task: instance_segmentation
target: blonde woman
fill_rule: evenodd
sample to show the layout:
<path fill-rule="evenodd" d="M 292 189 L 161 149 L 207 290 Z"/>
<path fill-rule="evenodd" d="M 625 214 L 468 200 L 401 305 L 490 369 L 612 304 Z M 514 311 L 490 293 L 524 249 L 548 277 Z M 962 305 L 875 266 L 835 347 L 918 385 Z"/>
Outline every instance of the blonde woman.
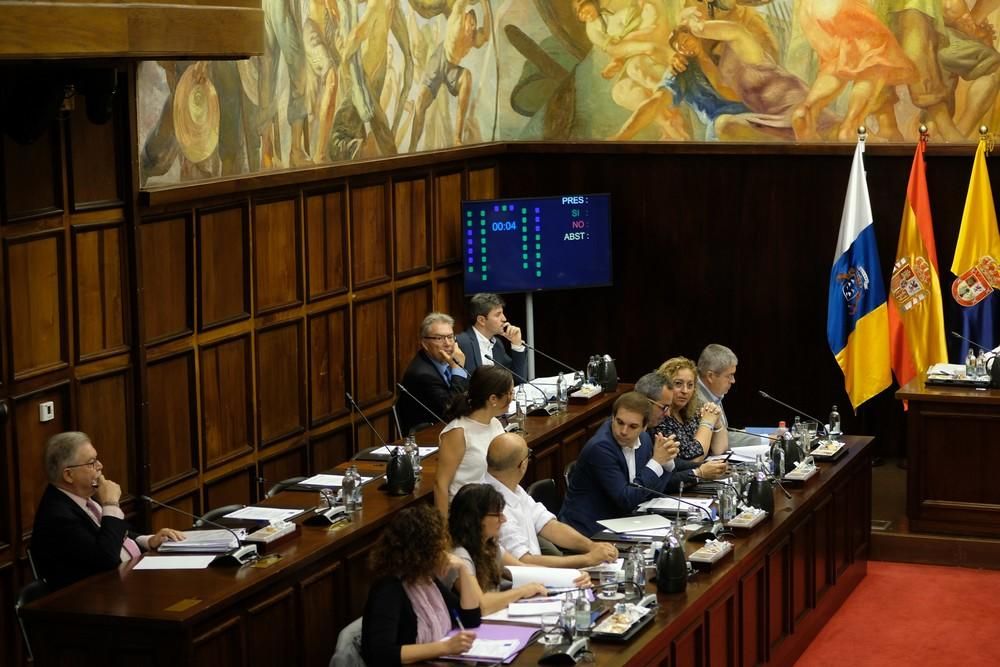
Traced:
<path fill-rule="evenodd" d="M 669 410 L 655 431 L 666 436 L 675 435 L 680 446 L 679 458 L 701 462 L 707 455 L 725 452 L 729 447 L 728 434 L 720 422 L 720 409 L 718 405 L 702 401 L 697 394 L 697 367 L 692 360 L 682 357 L 676 357 L 668 360 L 659 367 L 658 371 L 673 389 L 673 398 Z"/>

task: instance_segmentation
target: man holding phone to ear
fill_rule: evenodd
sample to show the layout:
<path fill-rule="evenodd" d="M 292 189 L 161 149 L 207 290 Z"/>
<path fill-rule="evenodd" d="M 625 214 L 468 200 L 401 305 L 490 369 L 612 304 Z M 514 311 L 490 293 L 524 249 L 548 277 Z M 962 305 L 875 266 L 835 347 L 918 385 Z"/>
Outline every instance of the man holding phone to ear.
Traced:
<path fill-rule="evenodd" d="M 43 495 L 35 517 L 31 543 L 32 554 L 41 576 L 52 588 L 59 588 L 91 575 L 118 567 L 121 563 L 138 557 L 142 550 L 156 550 L 164 541 L 185 539 L 183 533 L 170 528 L 164 528 L 152 535 L 137 536 L 129 531 L 119 504 L 122 491 L 120 485 L 103 476 L 103 466 L 89 437 L 81 432 L 64 432 L 51 437 L 45 445 L 44 461 L 49 483 Z"/>
<path fill-rule="evenodd" d="M 504 312 L 505 303 L 500 296 L 490 293 L 477 293 L 470 298 L 469 311 L 471 326 L 456 337 L 456 341 L 465 356 L 465 369 L 470 375 L 480 366 L 493 365 L 494 362 L 486 358 L 487 355 L 501 365 L 513 370 L 516 384 L 522 382 L 518 377 L 527 378 L 527 355 L 520 328 L 507 321 Z M 509 342 L 511 351 L 508 355 L 503 342 L 504 338 Z"/>

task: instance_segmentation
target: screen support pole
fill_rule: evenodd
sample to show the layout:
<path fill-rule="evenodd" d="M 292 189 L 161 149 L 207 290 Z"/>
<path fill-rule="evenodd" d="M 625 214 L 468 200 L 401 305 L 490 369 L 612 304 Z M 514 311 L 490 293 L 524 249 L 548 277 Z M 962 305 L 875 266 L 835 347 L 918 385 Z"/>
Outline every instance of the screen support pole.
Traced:
<path fill-rule="evenodd" d="M 526 339 L 535 342 L 533 307 L 533 296 L 532 292 L 525 292 L 525 302 L 526 320 L 525 324 L 526 332 Z M 533 349 L 527 349 L 527 377 L 534 380 L 535 374 L 535 355 Z"/>

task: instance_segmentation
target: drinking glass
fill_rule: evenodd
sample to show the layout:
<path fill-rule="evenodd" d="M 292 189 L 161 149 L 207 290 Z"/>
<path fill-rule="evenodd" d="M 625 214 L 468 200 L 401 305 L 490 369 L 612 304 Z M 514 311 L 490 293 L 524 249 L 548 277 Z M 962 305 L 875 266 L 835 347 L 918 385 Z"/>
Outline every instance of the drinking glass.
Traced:
<path fill-rule="evenodd" d="M 806 453 L 812 450 L 814 442 L 817 436 L 818 430 L 818 423 L 810 421 L 806 424 L 807 430 L 808 441 L 807 442 Z"/>
<path fill-rule="evenodd" d="M 561 643 L 563 639 L 562 627 L 560 622 L 561 614 L 558 612 L 549 612 L 541 614 L 540 626 L 542 634 L 539 638 L 539 643 L 545 645 L 553 645 Z"/>

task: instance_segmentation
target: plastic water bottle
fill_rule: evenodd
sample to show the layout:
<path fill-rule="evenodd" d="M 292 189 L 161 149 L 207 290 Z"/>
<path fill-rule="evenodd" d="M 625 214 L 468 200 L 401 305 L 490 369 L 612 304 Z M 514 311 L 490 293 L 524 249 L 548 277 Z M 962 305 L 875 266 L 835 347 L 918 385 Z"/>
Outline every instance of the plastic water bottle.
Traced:
<path fill-rule="evenodd" d="M 973 350 L 969 348 L 965 363 L 965 371 L 967 379 L 973 379 L 976 375 L 976 359 Z"/>
<path fill-rule="evenodd" d="M 515 393 L 515 410 L 514 421 L 523 432 L 525 429 L 525 420 L 528 400 L 526 392 L 523 385 L 519 385 Z"/>
<path fill-rule="evenodd" d="M 348 512 L 352 512 L 358 509 L 356 502 L 356 488 L 358 485 L 358 480 L 356 477 L 356 469 L 353 465 L 348 467 L 343 477 L 341 491 L 342 489 L 342 497 L 345 507 Z"/>
<path fill-rule="evenodd" d="M 419 479 L 422 471 L 421 459 L 420 458 L 419 448 L 416 441 L 416 437 L 411 435 L 406 437 L 404 443 L 404 451 L 411 461 L 415 479 Z"/>
<path fill-rule="evenodd" d="M 975 374 L 977 378 L 981 378 L 987 375 L 986 368 L 986 363 L 985 354 L 981 349 L 976 358 L 975 367 Z"/>
<path fill-rule="evenodd" d="M 354 480 L 355 480 L 353 492 L 354 506 L 355 511 L 359 511 L 362 509 L 363 501 L 363 489 L 361 476 L 356 466 L 350 466 L 353 470 Z"/>
<path fill-rule="evenodd" d="M 560 624 L 564 633 L 568 639 L 574 637 L 576 626 L 576 606 L 574 601 L 567 596 L 562 603 L 560 618 Z"/>
<path fill-rule="evenodd" d="M 633 575 L 632 582 L 635 586 L 635 595 L 640 599 L 644 594 L 646 583 L 646 572 L 645 559 L 643 555 L 641 546 L 636 546 L 630 555 L 634 563 Z"/>
<path fill-rule="evenodd" d="M 567 403 L 567 385 L 564 373 L 560 372 L 557 378 L 556 387 L 556 399 L 559 412 L 565 411 Z"/>
<path fill-rule="evenodd" d="M 583 636 L 589 636 L 591 632 L 591 625 L 592 621 L 591 612 L 591 605 L 584 591 L 580 590 L 575 603 L 575 616 L 576 634 Z"/>
<path fill-rule="evenodd" d="M 830 436 L 838 436 L 842 434 L 841 423 L 841 417 L 837 405 L 834 404 L 829 415 L 828 422 Z"/>
<path fill-rule="evenodd" d="M 598 360 L 596 355 L 591 355 L 588 362 L 586 372 L 586 379 L 588 384 L 593 385 L 597 385 L 598 383 L 597 373 L 598 365 Z"/>

